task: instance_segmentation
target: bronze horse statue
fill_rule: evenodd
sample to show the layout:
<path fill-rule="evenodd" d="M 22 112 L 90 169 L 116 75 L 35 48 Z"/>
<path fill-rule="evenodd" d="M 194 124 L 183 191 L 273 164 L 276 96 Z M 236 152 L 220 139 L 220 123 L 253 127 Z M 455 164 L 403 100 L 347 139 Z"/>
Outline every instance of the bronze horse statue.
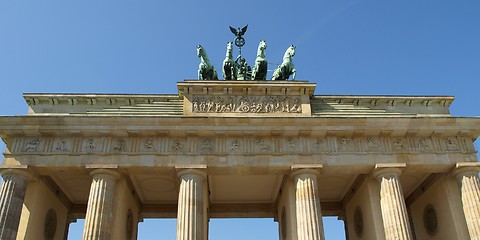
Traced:
<path fill-rule="evenodd" d="M 266 43 L 263 39 L 259 44 L 256 58 L 252 73 L 252 80 L 266 80 L 266 77 L 268 65 L 265 54 L 266 47 L 267 47 Z"/>
<path fill-rule="evenodd" d="M 226 57 L 225 58 L 223 62 L 222 73 L 223 76 L 225 80 L 236 80 L 237 78 L 237 66 L 232 56 L 232 42 L 228 42 L 227 45 Z"/>
<path fill-rule="evenodd" d="M 282 64 L 274 71 L 273 75 L 272 80 L 288 80 L 289 76 L 293 74 L 292 80 L 295 80 L 296 74 L 296 70 L 292 61 L 292 59 L 295 54 L 295 46 L 291 45 L 286 51 L 284 55 Z"/>
<path fill-rule="evenodd" d="M 212 65 L 211 65 L 205 50 L 201 45 L 197 45 L 197 54 L 201 61 L 199 65 L 198 74 L 198 79 L 201 80 L 218 80 L 218 77 L 217 72 Z"/>

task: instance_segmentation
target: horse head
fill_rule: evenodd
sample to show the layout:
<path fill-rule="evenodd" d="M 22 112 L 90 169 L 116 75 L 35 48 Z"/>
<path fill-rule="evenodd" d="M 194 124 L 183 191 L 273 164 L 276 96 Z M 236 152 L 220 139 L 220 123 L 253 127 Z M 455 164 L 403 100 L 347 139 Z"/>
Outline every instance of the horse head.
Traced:
<path fill-rule="evenodd" d="M 227 44 L 226 57 L 228 58 L 232 58 L 232 48 L 233 50 L 232 46 L 232 42 L 228 42 Z"/>
<path fill-rule="evenodd" d="M 210 63 L 208 57 L 208 56 L 205 49 L 204 49 L 202 45 L 198 45 L 197 48 L 197 56 L 201 58 L 202 63 L 209 65 L 210 65 Z"/>
<path fill-rule="evenodd" d="M 265 54 L 265 50 L 267 47 L 267 45 L 265 41 L 263 40 L 261 40 L 258 47 L 257 56 L 264 56 Z"/>
<path fill-rule="evenodd" d="M 284 57 L 284 59 L 293 57 L 295 54 L 295 48 L 297 48 L 293 45 L 291 45 L 286 51 Z"/>
<path fill-rule="evenodd" d="M 203 56 L 205 51 L 204 50 L 202 46 L 200 45 L 198 45 L 197 48 L 197 56 L 199 57 Z"/>

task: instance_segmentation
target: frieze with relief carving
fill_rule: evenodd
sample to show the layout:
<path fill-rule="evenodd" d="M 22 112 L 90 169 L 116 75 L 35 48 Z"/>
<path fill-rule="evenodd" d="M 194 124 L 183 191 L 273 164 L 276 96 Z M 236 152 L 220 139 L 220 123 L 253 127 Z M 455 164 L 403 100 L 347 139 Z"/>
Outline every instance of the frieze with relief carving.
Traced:
<path fill-rule="evenodd" d="M 193 96 L 192 103 L 192 111 L 195 113 L 302 113 L 301 96 Z"/>
<path fill-rule="evenodd" d="M 16 138 L 11 150 L 12 154 L 87 154 L 96 153 L 119 154 L 184 154 L 192 153 L 207 154 L 273 154 L 310 153 L 314 154 L 331 153 L 423 153 L 455 152 L 466 153 L 474 152 L 473 144 L 463 137 L 370 137 L 333 136 L 321 137 L 284 137 L 280 136 L 266 137 L 207 137 L 144 137 L 119 138 L 97 137 L 69 138 L 65 137 L 57 138 Z"/>

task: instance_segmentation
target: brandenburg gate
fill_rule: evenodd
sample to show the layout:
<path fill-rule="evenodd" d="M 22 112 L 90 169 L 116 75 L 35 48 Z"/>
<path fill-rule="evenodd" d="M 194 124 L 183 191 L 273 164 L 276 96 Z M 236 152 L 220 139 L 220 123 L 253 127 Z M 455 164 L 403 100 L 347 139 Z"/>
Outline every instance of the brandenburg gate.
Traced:
<path fill-rule="evenodd" d="M 1 170 L 3 179 L 0 195 L 0 239 L 66 239 L 69 224 L 79 218 L 85 218 L 83 239 L 137 239 L 137 223 L 147 218 L 177 218 L 177 240 L 207 240 L 209 218 L 272 218 L 279 223 L 279 240 L 324 239 L 322 216 L 336 216 L 344 221 L 347 239 L 480 239 L 480 198 L 479 165 L 473 143 L 480 133 L 480 118 L 451 117 L 449 109 L 454 97 L 444 96 L 328 96 L 313 95 L 317 84 L 306 81 L 276 81 L 186 80 L 178 83 L 178 94 L 162 95 L 68 94 L 23 94 L 29 108 L 28 115 L 0 117 L 0 135 L 7 146 Z"/>

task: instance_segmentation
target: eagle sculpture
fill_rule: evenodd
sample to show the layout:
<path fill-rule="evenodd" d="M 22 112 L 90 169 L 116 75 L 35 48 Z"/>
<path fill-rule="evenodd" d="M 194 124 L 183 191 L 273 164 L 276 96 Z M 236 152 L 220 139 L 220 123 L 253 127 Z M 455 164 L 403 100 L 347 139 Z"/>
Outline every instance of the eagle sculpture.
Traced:
<path fill-rule="evenodd" d="M 239 27 L 238 29 L 232 28 L 234 27 L 229 26 L 231 31 L 237 38 L 241 38 L 245 33 L 247 29 L 248 25 L 248 24 L 242 28 Z"/>

